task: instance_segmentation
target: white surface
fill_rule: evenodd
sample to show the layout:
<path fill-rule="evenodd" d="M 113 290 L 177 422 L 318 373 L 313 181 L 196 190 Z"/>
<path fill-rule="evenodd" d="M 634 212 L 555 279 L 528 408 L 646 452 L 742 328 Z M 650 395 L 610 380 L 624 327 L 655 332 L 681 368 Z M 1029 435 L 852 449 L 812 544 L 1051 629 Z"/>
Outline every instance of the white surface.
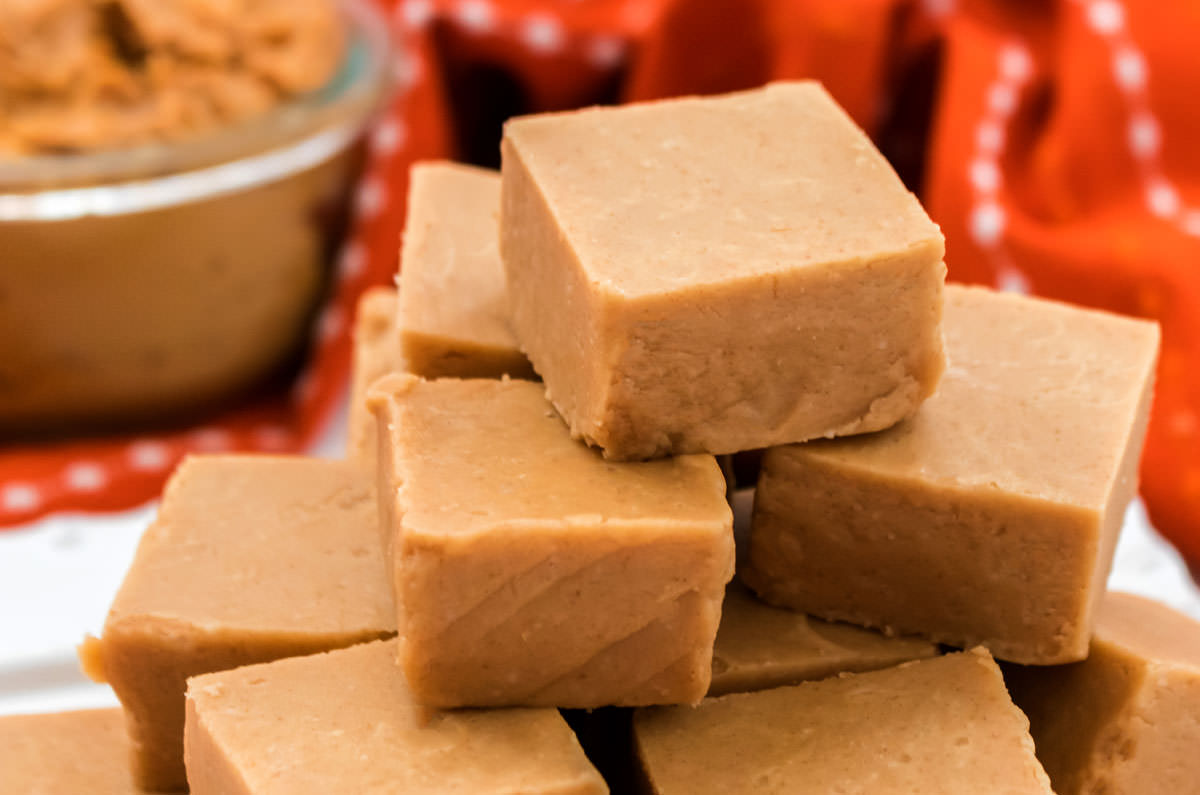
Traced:
<path fill-rule="evenodd" d="M 153 515 L 154 505 L 119 515 L 55 517 L 24 528 L 0 533 L 0 715 L 117 704 L 108 687 L 89 683 L 78 670 L 74 650 L 85 634 L 99 632 L 109 604 L 132 557 L 141 533 Z M 1149 527 L 1139 501 L 1130 507 L 1116 555 L 1109 587 L 1154 597 L 1200 619 L 1200 594 L 1175 551 Z M 341 454 L 344 416 L 334 423 L 314 452 L 333 457 Z M 739 493 L 735 504 L 741 514 L 747 509 L 746 494 Z"/>
<path fill-rule="evenodd" d="M 142 532 L 154 516 L 157 502 L 125 513 L 102 515 L 58 515 L 18 529 L 0 530 L 0 715 L 113 705 L 117 702 L 108 686 L 91 683 L 79 670 L 74 650 L 87 633 L 98 634 L 111 601 L 131 561 Z M 346 431 L 345 400 L 311 452 L 317 456 L 334 458 L 342 456 Z"/>

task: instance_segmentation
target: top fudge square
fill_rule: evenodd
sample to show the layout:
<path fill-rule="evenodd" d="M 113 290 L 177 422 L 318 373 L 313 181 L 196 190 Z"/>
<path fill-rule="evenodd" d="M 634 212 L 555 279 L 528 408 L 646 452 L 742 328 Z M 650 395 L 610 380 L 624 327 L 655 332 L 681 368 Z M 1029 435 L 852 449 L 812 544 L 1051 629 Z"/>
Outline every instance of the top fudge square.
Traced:
<path fill-rule="evenodd" d="M 713 98 L 690 98 L 513 119 L 506 124 L 502 144 L 501 253 L 507 274 L 514 332 L 573 433 L 618 460 L 698 452 L 721 454 L 791 442 L 881 430 L 909 416 L 934 389 L 944 367 L 941 330 L 944 243 L 940 232 L 865 135 L 816 82 L 790 82 Z"/>

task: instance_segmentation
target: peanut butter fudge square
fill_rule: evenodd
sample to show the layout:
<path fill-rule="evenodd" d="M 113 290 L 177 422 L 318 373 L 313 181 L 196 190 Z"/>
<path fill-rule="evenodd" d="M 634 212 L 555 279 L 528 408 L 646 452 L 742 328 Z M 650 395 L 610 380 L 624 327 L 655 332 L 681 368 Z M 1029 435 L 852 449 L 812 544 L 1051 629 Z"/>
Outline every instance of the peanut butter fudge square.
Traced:
<path fill-rule="evenodd" d="M 15 795 L 79 795 L 84 792 L 99 795 L 136 795 L 142 792 L 135 786 L 129 767 L 129 745 L 121 709 L 110 708 L 48 714 L 0 716 L 0 792 Z"/>
<path fill-rule="evenodd" d="M 829 622 L 759 602 L 736 579 L 727 587 L 713 653 L 712 678 L 708 696 L 757 691 L 822 679 L 842 673 L 876 670 L 913 660 L 936 656 L 939 652 L 937 645 L 915 638 L 885 636 L 881 633 L 841 623 Z M 633 761 L 631 709 L 609 708 L 596 710 L 567 710 L 563 715 L 575 731 L 589 758 L 593 760 L 615 791 L 637 792 Z"/>
<path fill-rule="evenodd" d="M 133 562 L 107 616 L 101 639 L 89 639 L 80 650 L 84 667 L 93 678 L 110 683 L 124 706 L 132 743 L 134 780 L 145 789 L 181 790 L 186 783 L 183 760 L 184 692 L 186 679 L 197 674 L 336 648 L 386 636 L 395 631 L 395 614 L 379 542 L 378 510 L 370 476 L 352 463 L 276 456 L 201 456 L 185 459 L 169 481 L 158 517 L 143 536 Z"/>
<path fill-rule="evenodd" d="M 744 581 L 769 602 L 820 616 L 924 637 L 955 646 L 984 645 L 1000 659 L 1031 664 L 1065 663 L 1085 658 L 1096 605 L 1103 592 L 1125 508 L 1137 489 L 1137 468 L 1148 416 L 1159 335 L 1154 323 L 976 288 L 947 287 L 945 327 L 948 369 L 937 391 L 912 420 L 875 435 L 779 447 L 767 451 L 757 491 Z"/>
<path fill-rule="evenodd" d="M 437 707 L 518 705 L 576 707 L 698 702 L 709 687 L 712 650 L 725 586 L 733 572 L 732 518 L 720 469 L 712 456 L 695 455 L 649 462 L 615 463 L 574 439 L 544 397 L 540 383 L 514 380 L 423 380 L 399 374 L 374 384 L 370 398 L 381 439 L 379 463 L 381 511 L 389 542 L 400 634 L 399 659 L 417 701 Z"/>
<path fill-rule="evenodd" d="M 323 654 L 290 659 L 197 677 L 188 681 L 186 744 L 188 777 L 193 795 L 301 795 L 411 793 L 526 793 L 530 795 L 597 795 L 608 791 L 559 712 L 548 707 L 433 712 L 417 704 L 395 665 L 396 641 L 369 643 Z"/>
<path fill-rule="evenodd" d="M 907 417 L 933 390 L 943 368 L 940 323 L 944 272 L 942 235 L 868 139 L 816 82 L 792 82 L 714 98 L 690 98 L 519 118 L 506 123 L 502 145 L 501 253 L 506 267 L 515 333 L 572 432 L 618 460 L 698 452 L 722 454 L 815 438 L 879 430 Z"/>
<path fill-rule="evenodd" d="M 518 346 L 510 326 L 506 279 L 498 248 L 500 181 L 498 172 L 445 162 L 429 162 L 416 164 L 411 170 L 406 223 L 401 254 L 398 324 L 401 353 L 410 372 L 426 377 L 537 377 Z"/>
<path fill-rule="evenodd" d="M 373 416 L 366 406 L 367 389 L 371 383 L 384 375 L 406 370 L 395 339 L 397 299 L 396 289 L 389 287 L 374 287 L 363 293 L 358 302 L 353 334 L 354 342 L 352 361 L 351 391 L 348 418 L 348 434 L 347 457 L 365 465 L 373 472 L 377 444 Z"/>
<path fill-rule="evenodd" d="M 937 645 L 918 638 L 885 636 L 881 633 L 842 623 L 828 622 L 786 609 L 771 606 L 759 601 L 735 580 L 727 588 L 714 647 L 712 681 L 708 692 L 709 696 L 766 689 L 824 678 L 844 672 L 858 672 L 890 667 L 906 661 L 938 655 Z"/>
<path fill-rule="evenodd" d="M 1072 665 L 1040 668 L 1009 666 L 1005 673 L 1015 701 L 1028 714 L 1037 751 L 1058 795 L 1168 793 L 1196 792 L 1200 781 L 1200 623 L 1152 600 L 1122 593 L 1108 593 L 1101 604 L 1088 659 Z"/>
<path fill-rule="evenodd" d="M 872 793 L 1007 793 L 1052 793 L 1045 773 L 1035 757 L 1026 719 L 1009 698 L 997 665 L 984 650 L 978 649 L 886 669 L 794 686 L 705 700 L 699 707 L 661 707 L 637 710 L 634 720 L 635 741 L 650 792 L 660 795 L 740 795 L 744 793 Z"/>

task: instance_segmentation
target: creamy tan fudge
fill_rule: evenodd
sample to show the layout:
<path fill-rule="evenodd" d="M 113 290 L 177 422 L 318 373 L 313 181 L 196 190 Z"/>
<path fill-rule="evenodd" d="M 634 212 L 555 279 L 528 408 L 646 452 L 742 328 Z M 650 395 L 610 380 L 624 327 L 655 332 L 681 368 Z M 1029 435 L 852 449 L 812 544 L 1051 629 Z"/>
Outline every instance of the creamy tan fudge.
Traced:
<path fill-rule="evenodd" d="M 358 302 L 354 327 L 350 404 L 348 416 L 348 436 L 347 457 L 373 469 L 377 444 L 374 419 L 366 404 L 367 390 L 371 383 L 388 373 L 399 372 L 405 369 L 394 338 L 397 302 L 397 291 L 390 287 L 374 287 L 363 293 Z"/>
<path fill-rule="evenodd" d="M 439 707 L 514 705 L 583 707 L 699 702 L 709 687 L 712 650 L 724 589 L 733 571 L 732 519 L 720 470 L 713 456 L 696 455 L 641 463 L 614 463 L 572 438 L 536 382 L 515 380 L 422 380 L 410 375 L 395 375 L 373 385 L 370 398 L 380 432 L 379 489 L 384 530 L 390 537 L 392 569 L 401 639 L 399 659 L 418 701 Z"/>
<path fill-rule="evenodd" d="M 501 793 L 597 795 L 608 791 L 559 712 L 548 707 L 432 712 L 416 703 L 395 666 L 396 641 L 380 641 L 322 654 L 273 662 L 193 678 L 188 682 L 186 744 L 188 778 L 192 795 L 326 795 L 330 793 Z"/>
<path fill-rule="evenodd" d="M 98 795 L 134 795 L 141 792 L 135 785 L 128 764 L 129 745 L 120 708 L 111 708 L 59 713 L 0 717 L 0 792 L 25 795 L 78 795 L 83 792 Z"/>
<path fill-rule="evenodd" d="M 135 780 L 146 789 L 167 790 L 184 787 L 183 740 L 185 679 L 198 674 L 340 647 L 389 635 L 395 630 L 395 615 L 379 543 L 377 505 L 370 477 L 353 463 L 276 456 L 202 456 L 185 459 L 169 481 L 158 517 L 142 537 L 134 560 L 108 614 L 101 639 L 89 639 L 79 650 L 88 675 L 111 684 L 125 708 L 132 743 Z"/>
<path fill-rule="evenodd" d="M 744 793 L 963 793 L 1052 793 L 1045 773 L 1035 757 L 1026 719 L 1009 698 L 997 665 L 985 651 L 978 649 L 882 670 L 770 690 L 705 700 L 698 708 L 666 707 L 637 710 L 634 719 L 635 740 L 650 792 L 660 795 L 740 795 Z"/>
<path fill-rule="evenodd" d="M 767 689 L 825 678 L 842 672 L 860 672 L 893 666 L 903 662 L 938 655 L 938 647 L 930 642 L 913 638 L 890 638 L 880 633 L 845 624 L 823 621 L 789 610 L 763 604 L 736 581 L 728 586 L 714 647 L 712 681 L 708 692 L 710 696 Z"/>
<path fill-rule="evenodd" d="M 1032 664 L 1066 663 L 1086 657 L 1095 606 L 1102 594 L 1126 506 L 1135 493 L 1139 457 L 1146 428 L 1159 335 L 1154 323 L 976 288 L 947 287 L 945 325 L 948 368 L 936 393 L 912 420 L 876 435 L 773 448 L 766 453 L 757 492 L 744 581 L 767 601 L 826 618 L 919 635 L 954 646 L 984 645 L 998 658 Z"/>
<path fill-rule="evenodd" d="M 690 98 L 518 118 L 506 123 L 502 144 L 501 243 L 516 335 L 573 432 L 617 460 L 696 452 L 723 454 L 784 443 L 884 429 L 910 414 L 933 391 L 943 367 L 940 327 L 944 238 L 865 135 L 816 82 L 793 82 L 712 98 Z"/>
<path fill-rule="evenodd" d="M 1101 603 L 1088 659 L 1072 665 L 1041 668 L 1010 666 L 1005 673 L 1015 701 L 1028 714 L 1038 753 L 1058 795 L 1168 793 L 1195 792 L 1200 781 L 1200 623 L 1155 602 L 1128 594 L 1109 592 Z"/>
<path fill-rule="evenodd" d="M 499 256 L 497 228 L 500 196 L 500 176 L 494 171 L 445 162 L 417 163 L 411 170 L 399 279 L 398 327 L 401 353 L 410 371 L 424 377 L 536 377 L 525 355 L 521 352 L 510 326 L 505 273 Z"/>

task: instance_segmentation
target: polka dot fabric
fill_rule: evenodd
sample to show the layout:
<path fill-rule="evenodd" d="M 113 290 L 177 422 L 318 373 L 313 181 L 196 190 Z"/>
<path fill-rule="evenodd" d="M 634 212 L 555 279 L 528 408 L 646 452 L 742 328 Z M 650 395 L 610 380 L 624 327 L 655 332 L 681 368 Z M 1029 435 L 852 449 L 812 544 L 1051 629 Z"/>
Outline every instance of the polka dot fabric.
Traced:
<path fill-rule="evenodd" d="M 163 435 L 0 450 L 0 524 L 18 524 L 53 510 L 126 508 L 153 496 L 178 458 L 192 450 L 300 450 L 312 443 L 345 390 L 354 302 L 364 289 L 394 277 L 408 165 L 419 158 L 448 157 L 494 162 L 500 118 L 510 114 L 750 87 L 774 78 L 819 78 L 876 140 L 946 232 L 950 279 L 1033 293 L 1160 320 L 1165 328 L 1157 397 L 1143 468 L 1143 492 L 1153 521 L 1195 562 L 1200 561 L 1200 374 L 1200 207 L 1200 109 L 1200 56 L 1192 32 L 1200 28 L 1200 4 L 1135 3 L 1130 0 L 1070 0 L 1019 4 L 995 0 L 397 0 L 385 3 L 395 36 L 394 99 L 369 136 L 367 169 L 355 197 L 353 234 L 335 263 L 332 296 L 313 326 L 314 355 L 288 393 L 238 410 L 206 427 Z"/>

